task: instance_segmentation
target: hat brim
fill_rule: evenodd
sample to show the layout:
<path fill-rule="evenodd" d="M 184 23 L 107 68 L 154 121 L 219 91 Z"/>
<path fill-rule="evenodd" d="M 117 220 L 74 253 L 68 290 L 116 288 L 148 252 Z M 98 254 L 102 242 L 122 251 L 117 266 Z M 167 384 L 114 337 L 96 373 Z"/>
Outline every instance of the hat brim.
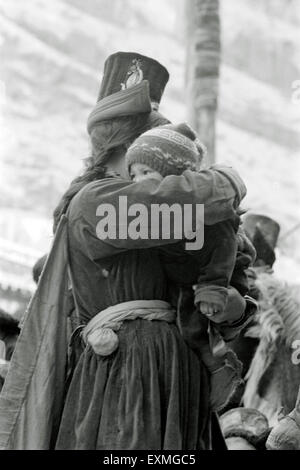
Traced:
<path fill-rule="evenodd" d="M 98 102 L 88 117 L 87 128 L 89 134 L 93 128 L 93 127 L 104 121 L 107 121 L 121 117 L 130 116 L 146 113 L 154 113 L 152 117 L 154 121 L 157 116 L 157 121 L 162 121 L 162 125 L 169 122 L 166 118 L 162 119 L 162 115 L 153 109 L 149 93 L 149 84 L 146 80 L 137 85 L 109 96 Z"/>

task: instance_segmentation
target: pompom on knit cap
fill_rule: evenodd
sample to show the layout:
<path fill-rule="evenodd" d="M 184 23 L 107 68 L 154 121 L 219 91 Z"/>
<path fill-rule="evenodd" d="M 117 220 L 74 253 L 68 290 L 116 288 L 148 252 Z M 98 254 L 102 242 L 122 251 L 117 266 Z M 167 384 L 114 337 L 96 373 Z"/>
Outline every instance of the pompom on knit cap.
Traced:
<path fill-rule="evenodd" d="M 179 175 L 187 169 L 194 170 L 198 169 L 204 153 L 204 147 L 198 139 L 195 133 L 190 126 L 185 123 L 175 125 L 170 124 L 158 127 L 150 130 L 141 135 L 129 148 L 126 155 L 126 161 L 128 172 L 130 171 L 130 167 L 135 163 L 145 164 L 161 174 L 164 177 L 170 175 Z"/>

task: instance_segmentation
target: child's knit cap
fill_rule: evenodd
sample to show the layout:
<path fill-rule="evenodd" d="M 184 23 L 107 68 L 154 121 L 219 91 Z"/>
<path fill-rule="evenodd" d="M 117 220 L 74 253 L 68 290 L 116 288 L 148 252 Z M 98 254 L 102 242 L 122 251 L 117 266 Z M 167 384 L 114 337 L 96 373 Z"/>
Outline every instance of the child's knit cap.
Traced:
<path fill-rule="evenodd" d="M 205 150 L 204 145 L 200 143 L 194 131 L 187 125 L 187 124 L 184 123 L 177 125 L 170 124 L 152 129 L 139 136 L 129 148 L 126 154 L 126 161 L 129 172 L 132 164 L 137 163 L 145 164 L 161 174 L 164 177 L 168 175 L 180 175 L 184 171 L 188 169 L 197 170 L 203 157 Z"/>

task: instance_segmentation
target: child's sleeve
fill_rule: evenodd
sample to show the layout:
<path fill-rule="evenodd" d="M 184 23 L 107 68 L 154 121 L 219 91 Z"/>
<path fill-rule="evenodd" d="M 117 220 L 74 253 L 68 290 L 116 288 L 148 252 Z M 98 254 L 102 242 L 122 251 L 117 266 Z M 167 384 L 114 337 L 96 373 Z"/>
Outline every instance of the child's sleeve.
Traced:
<path fill-rule="evenodd" d="M 150 213 L 153 205 L 163 204 L 172 205 L 177 204 L 183 213 L 185 204 L 204 204 L 205 223 L 212 224 L 235 216 L 237 203 L 246 195 L 246 189 L 244 183 L 232 168 L 217 166 L 210 169 L 197 172 L 187 170 L 180 176 L 169 175 L 161 182 L 151 179 L 138 183 L 129 182 L 119 178 L 109 178 L 91 183 L 76 195 L 69 206 L 69 218 L 72 231 L 80 243 L 86 243 L 87 237 L 92 259 L 99 259 L 132 249 L 141 249 L 175 243 L 177 239 L 173 230 L 167 240 L 163 233 L 157 238 L 151 237 L 152 230 L 151 221 L 147 224 L 147 237 L 118 237 L 111 236 L 101 239 L 97 236 L 97 228 L 100 216 L 99 209 L 110 208 L 112 216 L 116 213 L 115 226 L 120 228 L 119 215 L 124 213 L 127 209 L 119 209 L 121 199 L 126 202 L 126 207 L 131 209 L 138 210 L 138 205 L 142 207 L 143 211 Z M 193 214 L 192 220 L 193 226 L 196 226 L 198 214 Z M 203 223 L 202 219 L 197 222 Z"/>
<path fill-rule="evenodd" d="M 238 221 L 232 219 L 210 226 L 205 226 L 204 246 L 200 254 L 202 255 L 198 260 L 198 266 L 199 272 L 197 282 L 195 289 L 195 303 L 196 305 L 202 302 L 212 303 L 219 306 L 220 311 L 225 308 L 228 294 L 228 289 L 236 261 L 237 245 L 237 238 L 236 233 Z"/>

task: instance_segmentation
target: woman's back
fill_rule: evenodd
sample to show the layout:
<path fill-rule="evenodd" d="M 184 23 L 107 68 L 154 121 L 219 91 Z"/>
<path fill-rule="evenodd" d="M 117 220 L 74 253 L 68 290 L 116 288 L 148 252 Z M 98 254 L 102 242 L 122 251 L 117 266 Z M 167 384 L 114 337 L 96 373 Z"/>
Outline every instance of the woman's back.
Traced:
<path fill-rule="evenodd" d="M 91 228 L 88 229 L 84 216 L 84 210 L 82 198 L 78 197 L 72 201 L 69 217 L 69 256 L 73 288 L 75 295 L 80 320 L 86 322 L 102 310 L 116 304 L 133 300 L 166 300 L 166 279 L 159 256 L 157 248 L 138 249 L 118 252 L 114 255 L 103 258 L 99 258 L 93 247 L 93 242 L 97 244 Z"/>

